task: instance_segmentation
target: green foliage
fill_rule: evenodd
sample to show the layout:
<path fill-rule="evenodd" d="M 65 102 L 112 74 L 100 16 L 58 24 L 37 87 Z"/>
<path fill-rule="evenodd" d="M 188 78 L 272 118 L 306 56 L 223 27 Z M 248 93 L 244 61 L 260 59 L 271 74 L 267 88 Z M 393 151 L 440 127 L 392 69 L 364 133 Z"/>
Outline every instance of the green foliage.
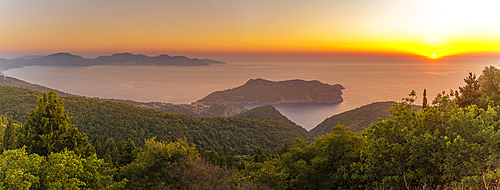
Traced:
<path fill-rule="evenodd" d="M 31 111 L 26 121 L 26 124 L 21 127 L 18 136 L 18 147 L 27 146 L 28 152 L 46 156 L 53 152 L 59 152 L 65 149 L 73 150 L 79 154 L 89 154 L 89 145 L 86 136 L 82 135 L 74 125 L 69 125 L 69 118 L 66 113 L 64 113 L 63 101 L 59 101 L 55 92 L 51 91 L 48 94 L 44 93 L 42 97 L 39 98 L 36 109 Z"/>
<path fill-rule="evenodd" d="M 71 151 L 66 150 L 58 153 L 52 153 L 47 157 L 34 154 L 28 154 L 24 148 L 5 151 L 0 157 L 0 188 L 3 189 L 90 189 L 122 189 L 126 180 L 114 182 L 111 175 L 105 174 L 109 169 L 105 165 L 103 160 L 97 159 L 95 155 L 86 158 L 82 158 Z"/>
<path fill-rule="evenodd" d="M 424 108 L 428 107 L 428 101 L 426 95 L 426 89 L 424 89 L 423 96 L 422 109 L 426 109 Z"/>
<path fill-rule="evenodd" d="M 12 119 L 12 117 L 9 117 L 7 125 L 4 131 L 3 140 L 3 148 L 6 149 L 14 149 L 16 146 L 16 129 L 19 124 Z"/>
<path fill-rule="evenodd" d="M 308 135 L 311 141 L 314 140 L 311 138 L 331 133 L 332 128 L 336 126 L 340 122 L 341 126 L 342 125 L 348 126 L 351 131 L 355 132 L 364 131 L 371 123 L 375 123 L 381 119 L 391 118 L 391 114 L 387 110 L 393 105 L 397 102 L 378 102 L 363 106 L 362 106 L 353 110 L 347 111 L 331 117 L 326 119 L 321 123 L 311 130 Z"/>
<path fill-rule="evenodd" d="M 249 154 L 252 150 L 260 147 L 274 149 L 290 142 L 297 137 L 305 139 L 305 135 L 299 130 L 294 127 L 279 121 L 263 120 L 252 120 L 241 118 L 200 118 L 162 112 L 149 109 L 140 108 L 125 104 L 80 97 L 66 96 L 65 101 L 65 109 L 71 118 L 71 124 L 77 126 L 79 131 L 87 134 L 90 139 L 99 136 L 107 136 L 119 142 L 129 139 L 137 143 L 137 146 L 142 146 L 145 139 L 156 136 L 160 140 L 171 142 L 177 139 L 186 137 L 188 141 L 195 144 L 199 147 L 208 150 L 220 150 L 225 144 L 230 150 L 240 154 Z M 22 122 L 26 120 L 23 116 L 27 115 L 29 108 L 35 108 L 36 97 L 43 95 L 39 92 L 10 86 L 0 86 L 0 113 L 8 112 L 14 119 Z"/>
<path fill-rule="evenodd" d="M 361 152 L 364 160 L 360 166 L 365 172 L 358 180 L 367 182 L 367 188 L 390 187 L 395 189 L 410 188 L 425 186 L 433 188 L 451 188 L 457 186 L 473 187 L 481 185 L 483 172 L 491 174 L 488 183 L 496 186 L 495 180 L 500 179 L 495 173 L 498 167 L 495 163 L 499 163 L 498 144 L 494 144 L 492 135 L 498 134 L 500 107 L 490 108 L 486 111 L 474 105 L 464 108 L 457 106 L 450 95 L 441 94 L 434 101 L 435 105 L 421 111 L 412 108 L 409 102 L 405 102 L 395 105 L 391 110 L 393 114 L 393 118 L 381 121 L 371 126 L 366 133 L 366 148 Z"/>
<path fill-rule="evenodd" d="M 146 140 L 144 147 L 135 160 L 130 164 L 120 169 L 121 175 L 130 180 L 126 187 L 128 189 L 153 189 L 157 188 L 166 189 L 235 189 L 243 185 L 246 187 L 254 187 L 249 183 L 234 177 L 231 171 L 213 166 L 200 159 L 199 155 L 195 148 L 184 141 L 168 143 L 162 142 L 155 142 L 153 137 L 153 139 Z"/>
<path fill-rule="evenodd" d="M 460 94 L 457 98 L 457 104 L 461 107 L 465 107 L 473 104 L 478 105 L 481 94 L 479 86 L 479 82 L 476 77 L 476 75 L 469 72 L 469 76 L 463 80 L 467 83 L 464 87 L 459 87 Z"/>
<path fill-rule="evenodd" d="M 481 76 L 478 78 L 470 72 L 468 77 L 463 80 L 467 83 L 464 87 L 459 88 L 460 93 L 457 97 L 457 104 L 462 107 L 465 107 L 471 105 L 476 105 L 483 109 L 487 109 L 489 105 L 500 105 L 500 70 L 492 66 L 486 67 L 482 72 Z"/>
<path fill-rule="evenodd" d="M 114 182 L 112 176 L 106 174 L 109 170 L 106 166 L 104 160 L 97 158 L 95 154 L 87 158 L 83 158 L 71 151 L 66 150 L 58 153 L 53 153 L 47 156 L 47 161 L 42 168 L 41 172 L 43 175 L 43 184 L 46 189 L 78 189 L 82 188 L 89 189 L 122 189 L 126 181 L 125 179 L 119 182 Z"/>
<path fill-rule="evenodd" d="M 233 151 L 228 150 L 226 146 L 224 146 L 221 151 L 216 151 L 214 150 L 208 151 L 204 149 L 199 150 L 200 154 L 200 158 L 201 157 L 208 162 L 214 165 L 216 165 L 220 167 L 224 167 L 239 170 L 244 169 L 246 163 L 243 159 L 249 156 L 247 155 L 238 155 Z"/>
<path fill-rule="evenodd" d="M 130 139 L 126 140 L 128 141 L 122 141 L 118 147 L 119 156 L 117 165 L 120 166 L 124 166 L 131 163 L 135 158 L 138 150 L 137 149 L 134 142 Z"/>
<path fill-rule="evenodd" d="M 126 165 L 132 162 L 135 158 L 138 150 L 135 145 L 133 141 L 129 139 L 126 141 L 122 141 L 117 143 L 111 138 L 107 137 L 103 138 L 97 137 L 92 140 L 92 145 L 99 159 L 103 159 L 110 167 L 114 167 L 118 168 Z"/>
<path fill-rule="evenodd" d="M 0 156 L 0 189 L 36 189 L 40 184 L 39 168 L 43 165 L 44 158 L 39 156 L 35 154 L 28 155 L 23 147 L 22 149 L 8 150 L 4 151 Z"/>
<path fill-rule="evenodd" d="M 333 187 L 340 189 L 359 189 L 359 184 L 352 177 L 356 172 L 356 163 L 360 162 L 360 151 L 363 145 L 363 141 L 362 137 L 356 135 L 343 126 L 339 125 L 334 127 L 331 134 L 327 134 L 318 138 L 312 143 L 308 145 L 303 139 L 297 139 L 295 147 L 290 150 L 286 153 L 282 154 L 280 158 L 261 163 L 256 161 L 247 165 L 245 170 L 241 171 L 241 175 L 265 185 L 273 189 L 330 189 Z"/>
<path fill-rule="evenodd" d="M 288 186 L 287 179 L 289 175 L 278 167 L 280 166 L 275 166 L 276 162 L 267 162 L 263 163 L 251 163 L 246 165 L 245 170 L 242 171 L 240 175 L 243 175 L 245 179 L 251 180 L 265 185 L 263 188 L 268 187 L 271 189 L 275 189 L 279 190 L 283 189 L 287 189 Z"/>

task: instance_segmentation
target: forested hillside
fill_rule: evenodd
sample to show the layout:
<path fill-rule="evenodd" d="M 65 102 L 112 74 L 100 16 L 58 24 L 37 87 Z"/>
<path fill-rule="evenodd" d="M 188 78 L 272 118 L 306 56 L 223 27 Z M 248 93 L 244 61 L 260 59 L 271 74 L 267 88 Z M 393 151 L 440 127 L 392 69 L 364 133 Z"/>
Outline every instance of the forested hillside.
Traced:
<path fill-rule="evenodd" d="M 266 105 L 268 106 L 263 106 L 257 107 L 243 113 L 233 116 L 235 117 L 251 119 L 268 119 L 281 121 L 295 126 L 301 130 L 304 134 L 308 134 L 307 130 L 290 120 L 285 116 L 280 113 L 275 107 L 271 105 Z"/>
<path fill-rule="evenodd" d="M 378 102 L 362 106 L 358 108 L 351 110 L 338 114 L 326 119 L 310 131 L 309 132 L 308 136 L 315 137 L 326 134 L 331 133 L 331 129 L 339 123 L 344 126 L 349 127 L 349 130 L 354 132 L 363 131 L 367 128 L 370 124 L 375 123 L 381 119 L 385 119 L 390 117 L 391 115 L 387 110 L 393 106 L 391 105 L 397 104 L 396 102 L 390 101 L 388 102 Z"/>
<path fill-rule="evenodd" d="M 71 123 L 76 125 L 81 133 L 85 133 L 91 138 L 98 136 L 112 137 L 117 142 L 129 139 L 141 145 L 145 139 L 155 137 L 159 140 L 170 142 L 180 139 L 186 138 L 188 142 L 193 143 L 200 148 L 217 150 L 225 146 L 239 154 L 247 154 L 257 148 L 275 148 L 291 142 L 296 138 L 305 139 L 305 135 L 294 126 L 280 121 L 268 120 L 255 120 L 240 118 L 207 118 L 167 113 L 149 109 L 140 108 L 125 104 L 80 97 L 66 96 L 64 104 L 65 108 L 71 119 Z M 0 113 L 7 115 L 12 115 L 14 119 L 23 122 L 27 113 L 36 106 L 35 101 L 42 93 L 38 91 L 3 85 L 0 88 Z"/>

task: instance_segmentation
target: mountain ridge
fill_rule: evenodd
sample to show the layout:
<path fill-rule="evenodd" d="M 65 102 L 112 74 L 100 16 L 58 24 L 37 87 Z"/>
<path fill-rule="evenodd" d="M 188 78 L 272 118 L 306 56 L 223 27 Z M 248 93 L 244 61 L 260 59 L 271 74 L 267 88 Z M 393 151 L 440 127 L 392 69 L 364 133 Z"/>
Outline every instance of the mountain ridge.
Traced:
<path fill-rule="evenodd" d="M 106 56 L 100 56 L 93 59 L 89 58 L 84 58 L 81 56 L 65 52 L 61 52 L 43 56 L 27 56 L 10 59 L 4 59 L 0 58 L 0 70 L 6 70 L 10 68 L 18 68 L 24 66 L 82 66 L 105 65 L 145 65 L 178 66 L 207 66 L 211 64 L 220 64 L 225 62 L 208 59 L 189 58 L 185 56 L 171 56 L 164 54 L 154 57 L 141 54 L 121 53 L 117 53 Z"/>

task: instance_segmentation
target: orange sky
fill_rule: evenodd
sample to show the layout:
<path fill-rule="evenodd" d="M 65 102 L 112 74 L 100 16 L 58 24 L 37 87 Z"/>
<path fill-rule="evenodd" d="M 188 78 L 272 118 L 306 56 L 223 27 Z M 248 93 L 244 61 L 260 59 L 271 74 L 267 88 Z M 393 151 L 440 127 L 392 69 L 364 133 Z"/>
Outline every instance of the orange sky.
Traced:
<path fill-rule="evenodd" d="M 117 52 L 125 52 L 151 54 L 214 53 L 234 52 L 238 53 L 253 52 L 261 53 L 278 52 L 332 53 L 339 52 L 388 52 L 437 57 L 467 53 L 485 52 L 494 53 L 500 52 L 500 11 L 496 10 L 500 5 L 497 1 L 476 0 L 472 1 L 440 0 L 360 0 L 338 1 L 325 0 L 317 1 L 290 0 L 286 1 L 268 0 L 243 1 L 239 0 L 222 0 L 142 1 L 120 0 L 99 1 L 89 0 L 74 0 L 70 1 L 56 0 L 33 1 L 23 0 L 0 0 L 0 57 L 9 58 L 25 55 L 69 52 L 88 57 L 92 57 Z"/>

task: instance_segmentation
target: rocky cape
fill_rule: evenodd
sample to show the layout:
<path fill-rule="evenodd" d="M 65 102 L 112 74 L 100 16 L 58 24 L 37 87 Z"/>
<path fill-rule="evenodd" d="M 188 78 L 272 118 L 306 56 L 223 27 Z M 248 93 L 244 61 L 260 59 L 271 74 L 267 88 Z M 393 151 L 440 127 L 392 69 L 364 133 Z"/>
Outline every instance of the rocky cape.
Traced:
<path fill-rule="evenodd" d="M 251 79 L 243 85 L 235 88 L 222 91 L 216 91 L 197 101 L 206 104 L 216 104 L 224 102 L 230 102 L 244 104 L 276 104 L 299 103 L 338 103 L 343 101 L 341 95 L 344 88 L 341 84 L 330 85 L 316 80 L 310 81 L 298 80 L 300 79 L 275 82 L 259 78 L 257 79 Z"/>
<path fill-rule="evenodd" d="M 69 53 L 57 53 L 45 56 L 26 56 L 13 59 L 0 59 L 0 70 L 5 70 L 11 68 L 17 68 L 23 66 L 81 66 L 104 65 L 159 65 L 163 66 L 167 65 L 172 66 L 207 66 L 211 64 L 220 64 L 225 62 L 207 59 L 190 58 L 183 56 L 171 56 L 163 54 L 156 57 L 152 57 L 140 54 L 122 53 L 118 53 L 108 56 L 101 56 L 94 59 L 84 58 L 78 55 L 74 55 Z"/>

